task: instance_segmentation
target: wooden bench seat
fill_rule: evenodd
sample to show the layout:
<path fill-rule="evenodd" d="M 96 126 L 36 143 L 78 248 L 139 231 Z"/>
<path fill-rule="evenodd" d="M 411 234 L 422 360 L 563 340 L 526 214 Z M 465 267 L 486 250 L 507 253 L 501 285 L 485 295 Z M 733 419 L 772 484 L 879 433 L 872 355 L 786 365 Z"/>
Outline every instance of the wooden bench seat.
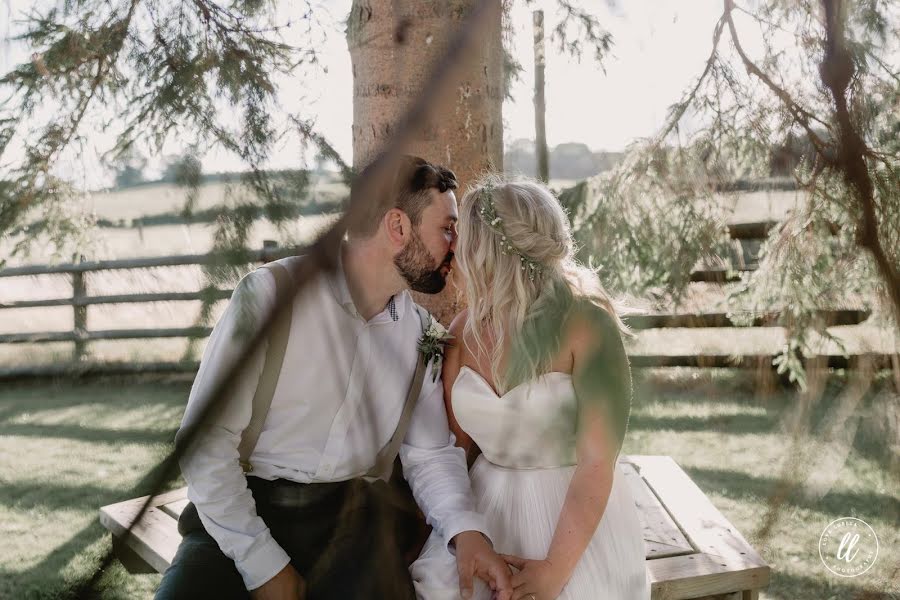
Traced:
<path fill-rule="evenodd" d="M 652 583 L 652 600 L 702 599 L 707 600 L 756 600 L 760 589 L 768 586 L 770 568 L 731 523 L 716 509 L 705 495 L 670 456 L 623 456 L 624 470 L 638 509 L 643 527 L 647 565 Z M 177 530 L 177 519 L 187 502 L 185 488 L 154 497 L 149 509 L 124 543 L 121 538 L 147 497 L 129 500 L 100 508 L 100 521 L 111 533 L 116 554 L 130 572 L 164 572 L 174 557 L 181 538 Z"/>

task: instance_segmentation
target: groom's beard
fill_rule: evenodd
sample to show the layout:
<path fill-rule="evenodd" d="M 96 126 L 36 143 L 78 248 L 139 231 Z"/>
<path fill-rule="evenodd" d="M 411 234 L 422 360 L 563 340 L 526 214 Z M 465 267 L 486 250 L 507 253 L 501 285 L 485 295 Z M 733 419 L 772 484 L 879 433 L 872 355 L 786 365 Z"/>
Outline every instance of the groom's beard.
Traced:
<path fill-rule="evenodd" d="M 395 265 L 411 289 L 418 292 L 429 294 L 436 294 L 443 290 L 446 284 L 446 276 L 442 273 L 442 269 L 448 269 L 453 257 L 453 251 L 449 252 L 442 263 L 438 265 L 425 246 L 417 232 L 413 229 L 411 240 L 407 245 L 394 259 Z"/>

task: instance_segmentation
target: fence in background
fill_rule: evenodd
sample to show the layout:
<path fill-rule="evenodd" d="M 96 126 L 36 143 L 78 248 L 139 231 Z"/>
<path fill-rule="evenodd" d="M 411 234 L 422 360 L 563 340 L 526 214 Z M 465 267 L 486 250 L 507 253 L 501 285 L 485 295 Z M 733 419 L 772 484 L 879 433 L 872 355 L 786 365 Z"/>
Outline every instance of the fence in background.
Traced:
<path fill-rule="evenodd" d="M 196 361 L 93 363 L 86 361 L 87 345 L 92 341 L 167 338 L 201 338 L 210 335 L 211 327 L 192 327 L 92 330 L 88 328 L 88 307 L 113 304 L 218 300 L 229 298 L 233 290 L 212 288 L 189 292 L 167 292 L 101 295 L 88 295 L 87 277 L 94 272 L 214 264 L 260 264 L 286 256 L 296 251 L 277 247 L 275 243 L 266 241 L 262 249 L 238 255 L 203 254 L 140 258 L 51 265 L 31 265 L 0 270 L 0 278 L 52 275 L 70 276 L 72 297 L 0 302 L 0 309 L 70 306 L 73 311 L 73 330 L 29 333 L 0 333 L 0 344 L 28 344 L 58 342 L 73 343 L 72 362 L 61 364 L 0 368 L 0 377 L 53 376 L 71 374 L 121 374 L 161 372 L 189 372 L 197 369 Z M 636 367 L 671 367 L 675 366 L 716 367 L 755 367 L 771 365 L 772 355 L 662 354 L 631 355 L 632 365 Z M 725 312 L 695 314 L 675 313 L 636 314 L 626 317 L 626 322 L 635 330 L 666 328 L 727 328 L 736 326 Z M 739 271 L 755 270 L 759 244 L 773 222 L 731 225 L 729 231 L 735 243 L 735 256 L 731 259 Z M 858 325 L 870 316 L 864 309 L 822 310 L 821 319 L 829 325 Z M 722 268 L 707 268 L 692 272 L 692 281 L 722 283 L 734 277 L 734 273 Z M 817 357 L 834 369 L 851 366 L 855 356 L 834 355 Z M 756 318 L 753 327 L 769 327 L 777 324 L 777 313 Z M 891 355 L 875 355 L 876 364 L 886 366 L 890 364 Z"/>

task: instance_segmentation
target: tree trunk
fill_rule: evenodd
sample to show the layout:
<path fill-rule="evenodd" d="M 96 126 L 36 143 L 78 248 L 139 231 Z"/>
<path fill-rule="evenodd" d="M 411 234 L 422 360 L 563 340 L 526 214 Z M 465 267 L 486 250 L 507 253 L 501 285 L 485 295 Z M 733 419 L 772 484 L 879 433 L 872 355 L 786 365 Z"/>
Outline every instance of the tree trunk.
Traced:
<path fill-rule="evenodd" d="M 354 0 L 348 22 L 347 36 L 352 64 L 354 88 L 354 113 L 352 130 L 354 166 L 359 169 L 373 159 L 382 149 L 422 86 L 435 63 L 443 56 L 449 41 L 477 0 L 453 0 L 422 2 L 391 0 Z M 477 176 L 487 170 L 502 170 L 502 107 L 503 57 L 500 11 L 496 10 L 481 28 L 484 33 L 476 52 L 454 70 L 455 84 L 439 106 L 432 107 L 426 124 L 416 135 L 405 151 L 451 168 L 460 181 L 458 199 Z M 451 283 L 440 295 L 414 294 L 416 300 L 446 325 L 460 308 L 455 287 Z"/>
<path fill-rule="evenodd" d="M 545 92 L 545 50 L 544 27 L 544 15 L 542 10 L 534 10 L 533 15 L 533 32 L 535 75 L 535 91 L 534 95 L 535 117 L 535 151 L 537 162 L 537 172 L 540 179 L 545 183 L 549 182 L 549 156 L 546 135 L 546 128 L 545 117 L 546 113 Z"/>

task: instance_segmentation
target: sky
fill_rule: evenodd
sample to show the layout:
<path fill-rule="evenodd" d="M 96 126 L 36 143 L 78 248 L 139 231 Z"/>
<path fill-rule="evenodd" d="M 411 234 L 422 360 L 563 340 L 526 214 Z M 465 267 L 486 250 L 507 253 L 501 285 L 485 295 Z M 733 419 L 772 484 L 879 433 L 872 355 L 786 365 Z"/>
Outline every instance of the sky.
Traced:
<path fill-rule="evenodd" d="M 614 47 L 603 71 L 589 55 L 579 62 L 560 52 L 548 42 L 545 73 L 547 138 L 550 146 L 569 141 L 582 142 L 595 150 L 621 150 L 636 137 L 652 135 L 662 123 L 667 109 L 702 70 L 710 51 L 713 27 L 721 12 L 720 0 L 640 0 L 618 0 L 618 10 L 596 0 L 592 4 L 601 15 L 602 24 L 613 33 Z M 505 141 L 534 137 L 532 20 L 531 11 L 536 8 L 545 9 L 545 29 L 549 32 L 558 19 L 555 0 L 533 2 L 531 7 L 520 1 L 515 4 L 513 14 L 515 52 L 525 69 L 512 91 L 513 100 L 504 103 Z M 326 43 L 328 74 L 321 76 L 320 95 L 313 105 L 321 128 L 345 157 L 351 155 L 352 87 L 349 56 L 344 38 L 342 34 L 330 36 Z M 350 6 L 350 0 L 334 0 L 332 12 L 345 16 Z"/>
<path fill-rule="evenodd" d="M 613 50 L 601 69 L 589 54 L 580 61 L 558 51 L 548 40 L 546 73 L 547 137 L 550 147 L 563 142 L 581 142 L 596 150 L 620 151 L 635 138 L 653 135 L 663 122 L 667 109 L 701 72 L 710 51 L 713 26 L 721 11 L 721 0 L 594 0 L 590 4 L 614 38 Z M 304 78 L 285 78 L 281 83 L 280 97 L 288 109 L 293 98 L 304 97 L 303 113 L 315 119 L 319 131 L 329 140 L 348 163 L 352 161 L 351 125 L 352 121 L 352 86 L 349 54 L 341 24 L 350 8 L 350 0 L 330 0 L 327 5 L 333 28 L 329 30 L 320 48 L 324 69 Z M 525 70 L 512 90 L 513 100 L 503 103 L 505 144 L 520 138 L 534 138 L 532 21 L 531 10 L 545 9 L 545 29 L 549 32 L 560 17 L 555 0 L 533 1 L 529 7 L 519 0 L 512 11 L 515 51 Z M 0 0 L 0 38 L 8 37 L 10 22 L 32 4 L 27 0 Z M 86 156 L 77 164 L 66 165 L 72 170 L 82 170 L 85 182 L 92 187 L 110 176 L 93 156 Z M 4 72 L 28 56 L 25 48 L 8 41 L 0 44 L 0 69 Z M 205 172 L 241 169 L 240 161 L 223 153 L 212 153 L 203 160 Z M 273 161 L 273 167 L 297 166 L 293 156 Z M 178 153 L 177 141 L 165 148 L 165 153 Z M 104 147 L 112 140 L 95 137 L 97 147 Z M 279 11 L 289 11 L 292 3 L 281 3 Z"/>

